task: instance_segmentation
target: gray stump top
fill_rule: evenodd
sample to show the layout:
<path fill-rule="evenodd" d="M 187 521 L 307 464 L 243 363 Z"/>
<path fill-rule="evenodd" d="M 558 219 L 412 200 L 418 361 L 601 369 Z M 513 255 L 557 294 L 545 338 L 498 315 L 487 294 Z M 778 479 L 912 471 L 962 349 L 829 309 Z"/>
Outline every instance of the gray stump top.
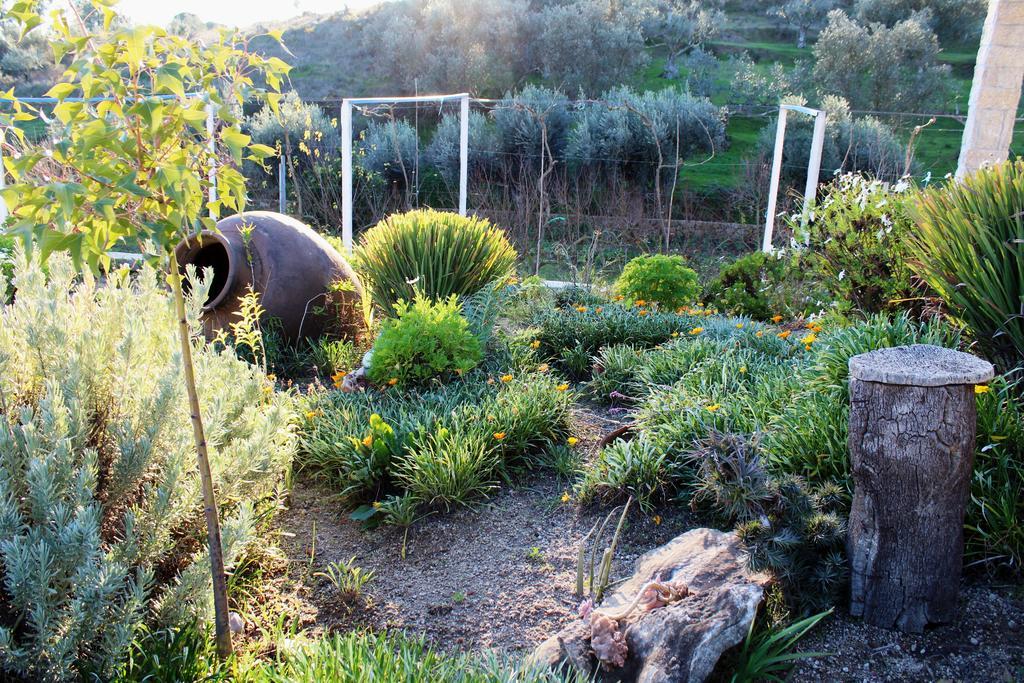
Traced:
<path fill-rule="evenodd" d="M 852 379 L 888 384 L 930 387 L 939 386 L 977 384 L 993 379 L 994 371 L 992 364 L 973 355 L 932 345 L 916 344 L 880 349 L 851 357 L 848 364 L 850 375 Z"/>

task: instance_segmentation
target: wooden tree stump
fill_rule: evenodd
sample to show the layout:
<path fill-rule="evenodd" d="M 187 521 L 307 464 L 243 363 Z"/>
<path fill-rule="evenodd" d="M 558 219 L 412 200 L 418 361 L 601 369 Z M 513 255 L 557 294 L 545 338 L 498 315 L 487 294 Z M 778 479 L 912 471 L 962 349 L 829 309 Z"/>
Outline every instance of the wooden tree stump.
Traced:
<path fill-rule="evenodd" d="M 914 633 L 921 633 L 927 624 L 948 622 L 954 617 L 963 557 L 963 523 L 972 470 L 976 427 L 975 385 L 993 378 L 993 365 L 972 355 L 928 345 L 917 345 L 877 350 L 849 359 L 851 408 L 848 440 L 855 491 L 849 523 L 848 547 L 851 563 L 851 613 L 874 625 Z"/>

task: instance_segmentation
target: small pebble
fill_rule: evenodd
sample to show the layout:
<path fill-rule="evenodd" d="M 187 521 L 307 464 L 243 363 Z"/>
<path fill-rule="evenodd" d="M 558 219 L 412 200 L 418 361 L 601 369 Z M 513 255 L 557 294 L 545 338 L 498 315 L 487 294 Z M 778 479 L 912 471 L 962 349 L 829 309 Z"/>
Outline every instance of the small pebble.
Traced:
<path fill-rule="evenodd" d="M 978 638 L 972 636 L 969 640 L 971 644 L 977 646 L 980 642 Z"/>

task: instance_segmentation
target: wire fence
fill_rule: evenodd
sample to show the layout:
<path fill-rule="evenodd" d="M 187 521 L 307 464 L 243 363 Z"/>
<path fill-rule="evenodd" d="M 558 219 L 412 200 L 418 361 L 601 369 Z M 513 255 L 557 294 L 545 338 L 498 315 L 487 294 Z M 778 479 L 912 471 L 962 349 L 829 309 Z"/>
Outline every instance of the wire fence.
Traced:
<path fill-rule="evenodd" d="M 588 236 L 601 231 L 600 244 L 613 248 L 664 248 L 685 240 L 696 224 L 742 226 L 751 234 L 763 221 L 767 203 L 770 137 L 758 130 L 768 128 L 778 106 L 737 104 L 720 107 L 730 125 L 720 137 L 704 131 L 705 141 L 679 141 L 679 120 L 667 124 L 649 121 L 627 103 L 593 99 L 563 100 L 542 105 L 503 100 L 472 98 L 472 112 L 486 115 L 489 127 L 503 113 L 517 112 L 535 127 L 519 140 L 497 140 L 476 129 L 471 129 L 469 211 L 500 220 L 520 242 L 533 248 L 539 265 L 547 238 L 575 245 L 589 244 Z M 432 149 L 446 118 L 457 114 L 458 103 L 423 104 L 418 102 L 356 106 L 357 172 L 355 197 L 357 233 L 393 211 L 425 206 L 455 210 L 457 187 Z M 823 166 L 822 176 L 826 181 L 834 167 L 847 165 L 851 154 L 876 157 L 856 162 L 888 180 L 908 175 L 924 183 L 954 170 L 965 116 L 958 114 L 852 110 L 851 116 L 879 118 L 894 131 L 897 146 L 878 158 L 878 143 L 870 139 L 846 141 L 849 149 L 837 149 L 838 166 Z M 339 227 L 341 207 L 336 149 L 325 149 L 318 155 L 308 151 L 284 151 L 306 159 L 282 160 L 286 173 L 266 180 L 256 200 L 267 208 L 284 208 L 328 229 Z M 648 132 L 646 148 L 619 155 L 574 153 L 566 126 L 555 132 L 544 130 L 544 120 L 566 115 L 575 126 L 582 111 L 597 107 L 632 114 Z M 779 211 L 791 212 L 806 169 L 806 153 L 787 153 L 783 160 L 784 190 Z M 341 98 L 309 101 L 332 116 L 341 110 Z M 272 192 L 286 175 L 287 203 Z M 680 145 L 697 148 L 687 155 L 680 154 Z M 862 143 L 869 152 L 852 149 Z M 337 135 L 338 120 L 331 121 Z"/>

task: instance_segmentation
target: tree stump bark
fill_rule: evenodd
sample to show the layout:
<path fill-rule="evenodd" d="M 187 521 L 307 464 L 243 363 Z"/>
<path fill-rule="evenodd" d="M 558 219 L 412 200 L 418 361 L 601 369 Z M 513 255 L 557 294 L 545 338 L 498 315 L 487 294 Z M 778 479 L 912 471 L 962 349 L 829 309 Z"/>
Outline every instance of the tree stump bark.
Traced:
<path fill-rule="evenodd" d="M 954 618 L 963 558 L 963 524 L 972 471 L 976 425 L 975 385 L 992 379 L 993 365 L 971 355 L 924 344 L 879 350 L 849 359 L 851 408 L 848 440 L 855 491 L 849 523 L 848 549 L 851 562 L 851 614 L 877 626 L 920 634 L 928 624 L 946 623 Z"/>

